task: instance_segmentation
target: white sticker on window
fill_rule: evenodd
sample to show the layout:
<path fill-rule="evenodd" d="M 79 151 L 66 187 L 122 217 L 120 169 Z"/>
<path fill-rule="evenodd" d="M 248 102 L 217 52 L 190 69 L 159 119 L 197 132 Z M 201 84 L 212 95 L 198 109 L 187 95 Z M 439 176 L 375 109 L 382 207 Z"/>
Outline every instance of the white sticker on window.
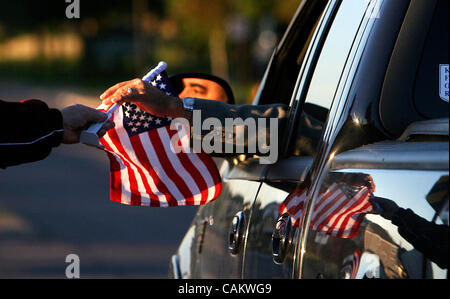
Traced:
<path fill-rule="evenodd" d="M 441 99 L 447 102 L 449 102 L 449 65 L 447 64 L 441 64 L 440 67 L 440 95 Z"/>

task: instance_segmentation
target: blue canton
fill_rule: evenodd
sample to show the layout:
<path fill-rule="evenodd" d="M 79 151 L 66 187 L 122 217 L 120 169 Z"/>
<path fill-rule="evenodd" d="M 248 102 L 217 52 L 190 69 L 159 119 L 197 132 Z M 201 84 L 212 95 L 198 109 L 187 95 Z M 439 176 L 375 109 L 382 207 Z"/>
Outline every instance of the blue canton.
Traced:
<path fill-rule="evenodd" d="M 139 108 L 136 104 L 132 103 L 126 103 L 122 105 L 123 121 L 123 125 L 130 137 L 152 130 L 170 125 L 172 118 L 168 117 L 158 117 L 144 111 Z M 168 79 L 167 73 L 165 71 L 158 75 L 154 80 L 150 82 L 153 86 L 163 91 L 168 95 L 173 96 L 177 96 L 176 92 L 172 88 Z"/>

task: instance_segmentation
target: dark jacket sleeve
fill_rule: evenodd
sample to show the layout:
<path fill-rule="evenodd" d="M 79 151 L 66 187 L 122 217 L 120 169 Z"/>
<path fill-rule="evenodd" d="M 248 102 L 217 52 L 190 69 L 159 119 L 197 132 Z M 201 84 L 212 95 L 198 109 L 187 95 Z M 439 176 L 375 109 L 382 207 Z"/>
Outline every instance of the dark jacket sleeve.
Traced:
<path fill-rule="evenodd" d="M 392 223 L 396 225 L 401 236 L 410 243 L 427 258 L 435 263 L 442 268 L 448 268 L 449 240 L 449 227 L 446 225 L 439 225 L 428 221 L 415 214 L 412 210 L 408 209 L 399 208 L 397 212 L 393 216 Z"/>
<path fill-rule="evenodd" d="M 193 141 L 198 140 L 202 140 L 206 135 L 217 136 L 222 143 L 222 154 L 226 144 L 244 149 L 244 153 L 254 153 L 255 149 L 259 155 L 259 147 L 254 148 L 254 145 L 263 143 L 270 144 L 272 140 L 270 137 L 275 137 L 282 136 L 288 118 L 286 105 L 277 104 L 256 106 L 258 105 L 232 105 L 217 101 L 195 99 L 193 107 L 194 111 L 192 126 L 193 126 L 192 135 Z M 234 132 L 228 132 L 226 129 L 227 120 L 234 125 Z M 212 122 L 208 123 L 207 119 L 213 119 L 220 122 L 220 126 L 215 125 L 208 127 Z M 251 132 L 248 125 L 254 123 L 256 131 Z M 266 140 L 257 140 L 260 136 L 265 137 Z M 201 113 L 200 117 L 196 117 L 196 111 Z M 238 151 L 236 153 L 243 153 Z"/>
<path fill-rule="evenodd" d="M 32 99 L 20 102 L 7 102 L 0 100 L 0 168 L 5 168 L 11 166 L 43 159 L 49 155 L 52 148 L 57 146 L 61 143 L 63 131 L 63 124 L 61 112 L 56 109 L 50 109 L 47 104 L 41 101 Z"/>

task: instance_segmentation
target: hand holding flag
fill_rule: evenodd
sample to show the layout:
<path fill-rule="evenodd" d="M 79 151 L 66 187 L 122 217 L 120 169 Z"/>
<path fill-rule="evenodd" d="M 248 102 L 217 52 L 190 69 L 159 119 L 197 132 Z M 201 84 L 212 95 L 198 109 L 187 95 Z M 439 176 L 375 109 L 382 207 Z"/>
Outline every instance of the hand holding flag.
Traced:
<path fill-rule="evenodd" d="M 157 102 L 166 99 L 177 100 L 178 104 L 182 104 L 171 87 L 165 69 L 166 64 L 161 64 L 143 79 L 152 81 L 136 80 L 120 83 L 107 90 L 102 96 L 104 100 L 100 109 L 105 108 L 114 103 L 121 105 L 119 109 L 114 111 L 111 118 L 117 126 L 108 132 L 99 142 L 104 145 L 110 160 L 111 176 L 110 199 L 125 204 L 158 207 L 163 207 L 189 205 L 203 205 L 217 198 L 221 191 L 222 184 L 217 168 L 211 157 L 205 154 L 174 152 L 171 143 L 172 137 L 179 133 L 168 128 L 173 118 L 167 113 L 168 109 L 167 103 L 160 103 L 160 107 L 165 109 L 149 110 L 156 113 L 149 114 L 146 104 L 142 104 L 142 98 L 154 95 Z M 133 88 L 133 93 L 129 93 L 129 88 Z M 133 103 L 127 101 L 133 98 Z"/>
<path fill-rule="evenodd" d="M 163 62 L 141 79 L 135 79 L 119 83 L 106 90 L 100 97 L 105 107 L 117 104 L 121 105 L 126 102 L 133 102 L 141 109 L 157 117 L 166 117 L 177 118 L 183 116 L 184 108 L 182 103 L 170 86 L 165 69 L 167 65 Z"/>

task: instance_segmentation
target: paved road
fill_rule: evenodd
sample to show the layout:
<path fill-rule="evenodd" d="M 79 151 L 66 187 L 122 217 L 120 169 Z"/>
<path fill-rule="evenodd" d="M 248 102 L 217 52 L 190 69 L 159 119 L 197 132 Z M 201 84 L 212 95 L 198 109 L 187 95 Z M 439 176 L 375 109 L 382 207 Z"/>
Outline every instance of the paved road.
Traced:
<path fill-rule="evenodd" d="M 66 260 L 67 254 L 77 254 L 80 258 L 81 278 L 167 278 L 168 263 L 197 211 L 197 207 L 186 207 L 163 209 L 125 206 L 109 201 L 109 162 L 104 152 L 82 145 L 62 146 L 54 150 L 46 160 L 34 163 L 13 167 L 6 170 L 0 170 L 0 278 L 65 278 Z M 96 103 L 95 97 L 78 94 L 78 91 L 71 91 L 54 89 L 48 90 L 37 87 L 23 87 L 23 85 L 0 82 L 0 99 L 17 99 L 31 97 L 46 99 L 53 107 L 60 107 L 72 102 Z"/>

